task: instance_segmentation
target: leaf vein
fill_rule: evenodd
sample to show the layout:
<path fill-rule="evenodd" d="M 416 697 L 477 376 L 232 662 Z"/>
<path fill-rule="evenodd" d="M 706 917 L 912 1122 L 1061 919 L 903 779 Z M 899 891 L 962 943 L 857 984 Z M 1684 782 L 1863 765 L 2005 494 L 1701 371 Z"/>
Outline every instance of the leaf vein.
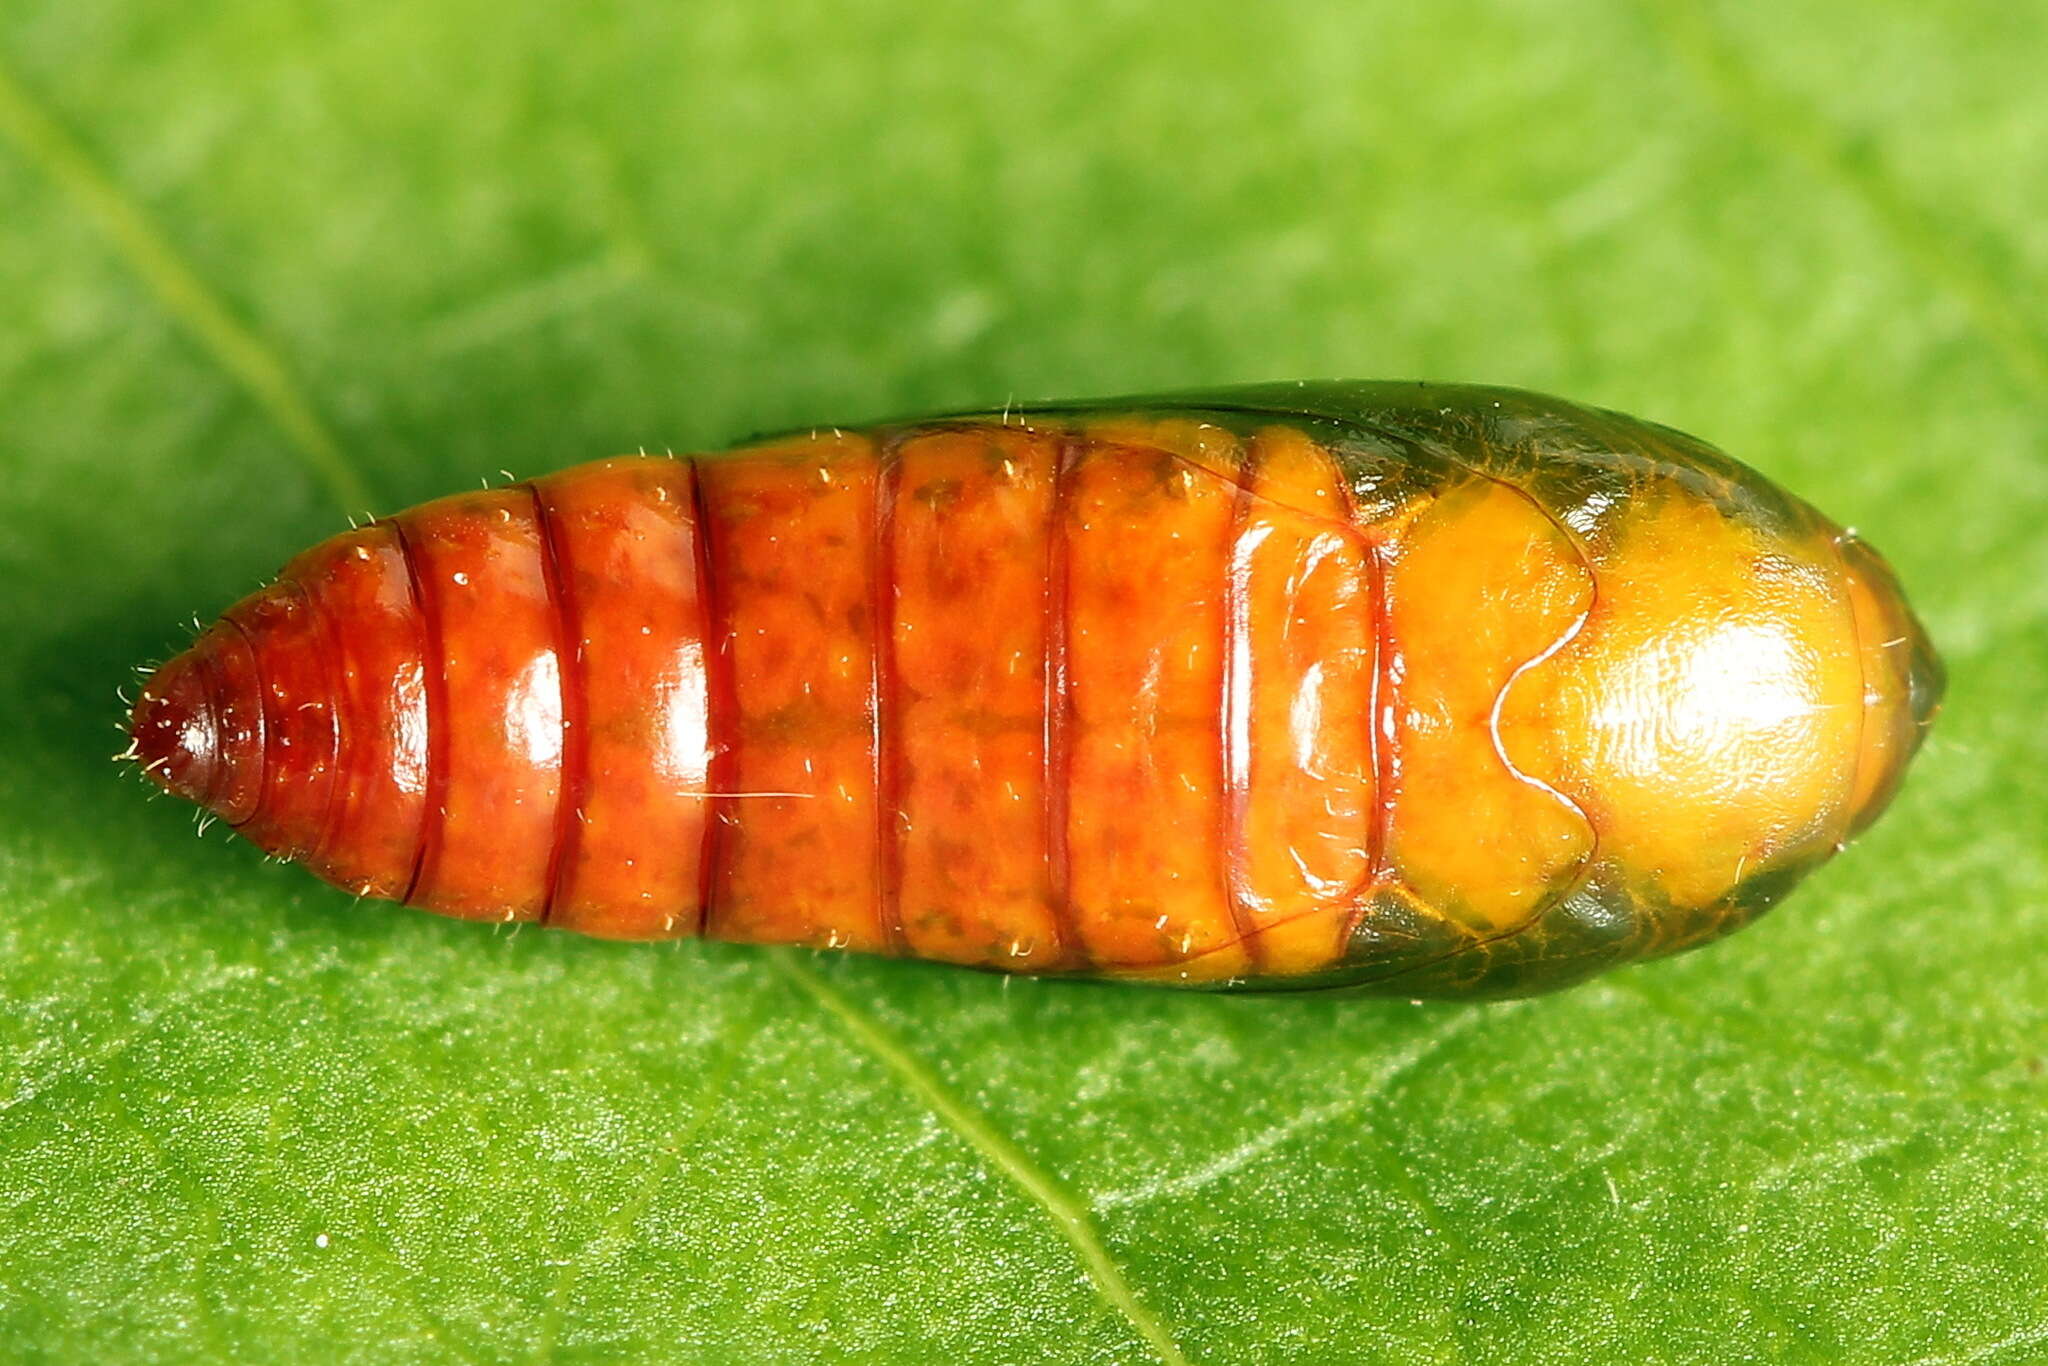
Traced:
<path fill-rule="evenodd" d="M 846 1028 L 849 1034 L 923 1101 L 934 1114 L 1043 1211 L 1076 1254 L 1102 1300 L 1122 1315 L 1164 1366 L 1190 1366 L 1163 1322 L 1142 1304 L 1095 1229 L 1085 1206 L 1044 1171 L 984 1116 L 953 1093 L 930 1068 L 888 1032 L 872 1014 L 826 982 L 819 974 L 788 952 L 774 952 L 769 957 L 776 970 Z"/>
<path fill-rule="evenodd" d="M 1250 1165 L 1303 1132 L 1355 1114 L 1388 1092 L 1397 1082 L 1459 1036 L 1517 1003 L 1489 1012 L 1477 1010 L 1450 1017 L 1443 1026 L 1396 1053 L 1370 1075 L 1360 1090 L 1342 1099 L 1311 1107 L 1263 1130 L 1229 1150 L 1178 1176 L 1159 1177 L 1130 1186 L 1097 1193 L 1090 1203 L 1096 1212 L 1197 1191 Z"/>
<path fill-rule="evenodd" d="M 304 464 L 350 515 L 368 510 L 374 501 L 366 483 L 274 347 L 239 319 L 152 221 L 136 198 L 119 186 L 70 132 L 0 63 L 0 130 L 88 217 L 117 254 L 154 295 L 165 310 L 280 429 Z"/>

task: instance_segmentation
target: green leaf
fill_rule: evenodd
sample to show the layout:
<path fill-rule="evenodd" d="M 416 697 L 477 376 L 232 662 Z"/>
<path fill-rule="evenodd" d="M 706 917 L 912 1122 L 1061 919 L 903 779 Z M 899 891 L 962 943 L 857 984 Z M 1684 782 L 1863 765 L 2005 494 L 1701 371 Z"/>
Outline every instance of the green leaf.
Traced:
<path fill-rule="evenodd" d="M 2048 1052 L 2048 238 L 2039 225 L 2048 168 L 2048 40 L 2011 5 L 1588 3 L 975 6 L 376 0 L 19 0 L 0 20 L 0 1213 L 0 1359 L 36 1361 L 1946 1362 L 2009 1366 L 2047 1355 Z M 1766 922 L 1723 945 L 1542 1000 L 1480 1006 L 1189 997 L 710 946 L 639 948 L 446 923 L 348 899 L 191 823 L 108 763 L 124 680 L 349 512 L 636 448 L 713 446 L 757 429 L 1059 396 L 1331 374 L 1517 383 L 1647 415 L 1711 438 L 1860 528 L 1897 562 L 1952 666 L 1950 706 L 1894 814 Z"/>

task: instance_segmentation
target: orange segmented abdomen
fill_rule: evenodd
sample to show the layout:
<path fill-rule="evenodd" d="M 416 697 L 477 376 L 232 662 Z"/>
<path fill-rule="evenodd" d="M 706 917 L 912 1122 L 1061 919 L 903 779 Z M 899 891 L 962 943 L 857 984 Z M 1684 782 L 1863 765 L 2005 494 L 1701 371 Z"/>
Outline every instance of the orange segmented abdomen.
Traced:
<path fill-rule="evenodd" d="M 1324 391 L 1266 390 L 809 433 L 714 456 L 618 459 L 424 505 L 309 550 L 152 679 L 132 724 L 151 775 L 341 886 L 463 917 L 536 922 L 614 938 L 702 937 L 844 948 L 1012 971 L 1254 986 L 1356 985 L 1409 994 L 1531 989 L 1695 942 L 1754 914 L 1867 821 L 1892 791 L 1939 694 L 1938 667 L 1882 564 L 1866 547 L 1734 463 L 1659 428 L 1510 392 L 1358 385 Z"/>
<path fill-rule="evenodd" d="M 1366 870 L 1359 836 L 1370 827 L 1371 611 L 1365 595 L 1367 540 L 1345 520 L 1336 462 L 1313 444 L 1273 461 L 1272 492 L 1295 482 L 1308 511 L 1258 491 L 1243 445 L 1218 428 L 1210 464 L 1153 435 L 990 423 L 801 439 L 708 460 L 699 467 L 704 538 L 718 623 L 710 652 L 710 730 L 720 763 L 704 932 L 717 937 L 859 948 L 1005 969 L 1225 979 L 1260 972 L 1269 924 L 1289 967 L 1327 968 L 1339 955 Z M 1307 680 L 1316 717 L 1293 719 L 1287 698 Z M 1313 755 L 1288 757 L 1290 739 L 1311 738 Z M 1303 857 L 1274 847 L 1297 839 L 1315 876 L 1303 877 Z M 1253 669 L 1254 631 L 1272 663 Z"/>

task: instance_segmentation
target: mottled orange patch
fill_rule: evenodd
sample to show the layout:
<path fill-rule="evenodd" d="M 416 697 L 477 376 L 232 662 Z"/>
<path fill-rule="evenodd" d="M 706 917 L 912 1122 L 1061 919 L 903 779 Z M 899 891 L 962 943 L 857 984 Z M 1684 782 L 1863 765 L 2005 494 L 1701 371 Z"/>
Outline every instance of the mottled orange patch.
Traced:
<path fill-rule="evenodd" d="M 1227 890 L 1220 846 L 1225 811 L 1220 739 L 1224 625 L 1224 573 L 1238 485 L 1155 449 L 1093 445 L 1067 475 L 1059 534 L 1066 538 L 1066 661 L 1071 719 L 1067 845 L 1071 912 L 1090 962 L 1105 971 L 1159 968 L 1176 977 L 1184 960 L 1200 958 L 1199 971 L 1218 977 L 1238 975 L 1248 961 L 1242 949 L 1218 952 L 1240 937 Z"/>
<path fill-rule="evenodd" d="M 1243 445 L 1236 433 L 1214 423 L 1189 418 L 1149 416 L 1133 414 L 1092 420 L 1082 426 L 1081 435 L 1090 445 L 1162 452 L 1192 471 L 1222 482 L 1235 483 L 1240 479 Z"/>
<path fill-rule="evenodd" d="M 1708 906 L 1765 861 L 1830 845 L 1842 836 L 1862 725 L 1862 684 L 1853 613 L 1831 551 L 1823 542 L 1777 540 L 1701 500 L 1653 487 L 1621 512 L 1597 561 L 1599 596 L 1584 627 L 1551 661 L 1525 674 L 1505 702 L 1501 727 L 1510 753 L 1522 768 L 1563 790 L 1588 811 L 1600 836 L 1600 858 L 1635 886 L 1655 890 L 1679 908 Z"/>
<path fill-rule="evenodd" d="M 1386 575 L 1389 651 L 1383 674 L 1386 737 L 1393 753 L 1385 767 L 1390 814 L 1386 854 L 1392 873 L 1442 916 L 1477 936 L 1497 935 L 1525 922 L 1590 853 L 1594 834 L 1575 806 L 1516 769 L 1495 731 L 1495 706 L 1519 670 L 1565 638 L 1593 598 L 1593 581 L 1580 555 L 1554 522 L 1525 495 L 1496 481 L 1473 478 L 1447 489 L 1390 548 Z"/>
<path fill-rule="evenodd" d="M 724 633 L 714 647 L 721 651 L 738 711 L 723 739 L 732 745 L 714 852 L 716 865 L 707 935 L 753 942 L 804 943 L 879 952 L 891 946 L 890 928 L 881 923 L 876 805 L 875 598 L 877 468 L 873 440 L 860 434 L 820 434 L 704 461 L 699 467 L 714 588 Z"/>
<path fill-rule="evenodd" d="M 1051 514 L 1059 438 L 1015 428 L 981 427 L 912 437 L 896 452 L 891 553 L 894 599 L 890 625 L 898 703 L 889 736 L 897 772 L 897 809 L 889 815 L 899 843 L 897 908 L 908 952 L 920 957 L 1024 971 L 1056 965 L 1070 948 L 1060 929 L 1047 845 L 1045 706 Z"/>

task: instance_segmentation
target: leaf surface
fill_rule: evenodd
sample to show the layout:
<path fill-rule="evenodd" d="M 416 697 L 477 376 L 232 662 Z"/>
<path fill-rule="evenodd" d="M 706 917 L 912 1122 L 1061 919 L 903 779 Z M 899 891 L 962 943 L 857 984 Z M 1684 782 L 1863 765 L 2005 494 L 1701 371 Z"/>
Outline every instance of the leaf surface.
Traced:
<path fill-rule="evenodd" d="M 1450 3 L 1000 7 L 606 4 L 25 0 L 0 20 L 0 976 L 0 1358 L 119 1361 L 1925 1362 L 2006 1366 L 2048 1356 L 2044 1038 L 2048 1038 L 2048 242 L 2044 32 L 2011 6 Z M 1855 525 L 1897 563 L 1951 665 L 1950 706 L 1895 812 L 1777 914 L 1731 942 L 1544 1000 L 1477 1006 L 1186 997 L 710 946 L 634 948 L 440 922 L 337 895 L 154 802 L 112 764 L 117 686 L 344 516 L 623 450 L 716 446 L 752 431 L 1025 399 L 1337 374 L 1482 380 L 1550 390 L 1698 431 Z"/>

